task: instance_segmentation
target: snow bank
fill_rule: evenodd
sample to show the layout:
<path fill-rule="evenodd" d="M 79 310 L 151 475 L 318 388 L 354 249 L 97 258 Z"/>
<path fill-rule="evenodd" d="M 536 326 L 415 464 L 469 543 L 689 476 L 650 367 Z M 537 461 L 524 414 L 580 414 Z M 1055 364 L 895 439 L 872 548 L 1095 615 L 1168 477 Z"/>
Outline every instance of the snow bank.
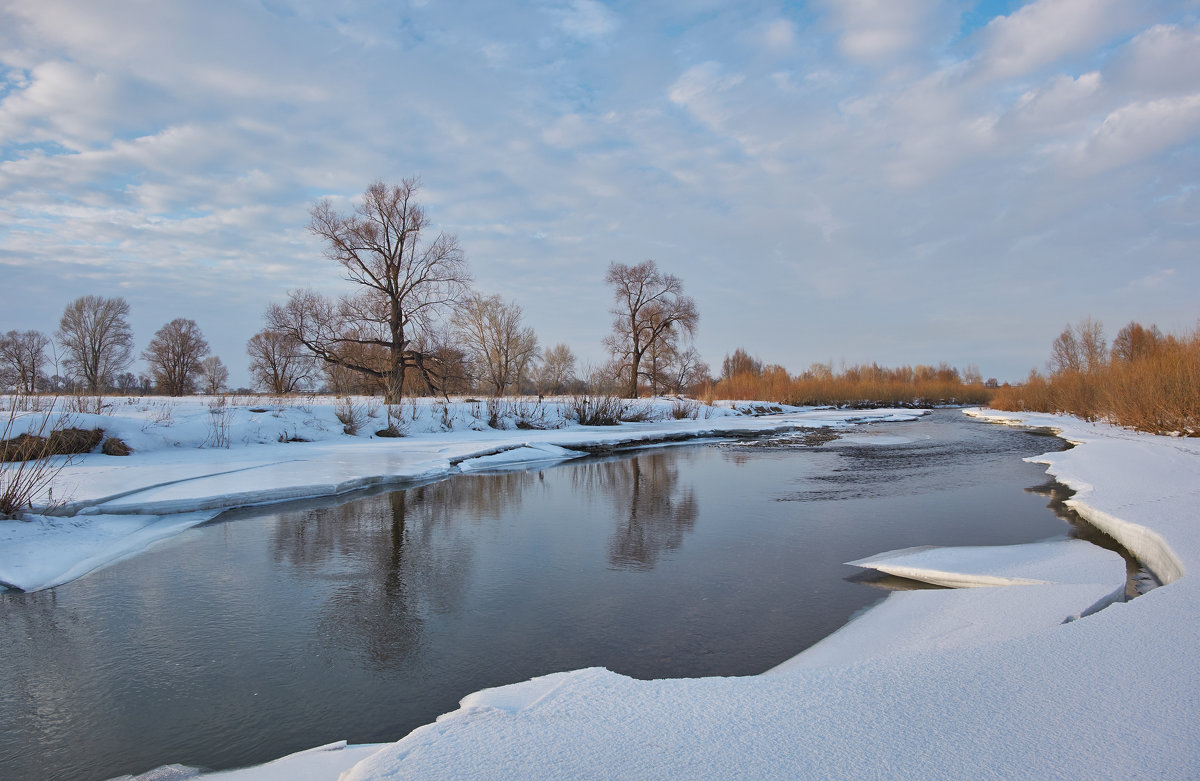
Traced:
<path fill-rule="evenodd" d="M 888 552 L 846 563 L 855 566 L 876 570 L 901 577 L 953 588 L 1043 584 L 1050 582 L 1069 583 L 1111 582 L 1114 578 L 1124 579 L 1124 562 L 1119 555 L 1080 540 L 1059 540 L 1010 546 L 964 546 L 951 548 L 921 547 Z"/>
<path fill-rule="evenodd" d="M 1081 542 L 984 551 L 928 550 L 874 557 L 864 562 L 900 564 L 915 574 L 946 573 L 977 586 L 979 578 L 1020 579 L 1026 585 L 897 593 L 838 633 L 767 674 L 742 678 L 638 681 L 600 669 L 560 673 L 471 695 L 455 710 L 362 761 L 342 777 L 348 781 L 406 778 L 718 777 L 826 778 L 1192 777 L 1200 761 L 1195 725 L 1200 719 L 1200 586 L 1184 575 L 1200 558 L 1200 443 L 1139 434 L 1067 418 L 1014 414 L 1003 419 L 1055 427 L 1079 447 L 1039 457 L 1051 474 L 1079 491 L 1071 504 L 1086 517 L 1101 518 L 1170 584 L 1137 598 L 1070 621 L 1123 584 L 1124 570 L 1107 553 L 1082 553 Z"/>
<path fill-rule="evenodd" d="M 216 512 L 187 512 L 168 516 L 146 515 L 93 515 L 70 518 L 35 516 L 26 522 L 9 521 L 0 523 L 0 586 L 35 591 L 61 585 L 142 550 L 154 543 L 211 519 Z"/>

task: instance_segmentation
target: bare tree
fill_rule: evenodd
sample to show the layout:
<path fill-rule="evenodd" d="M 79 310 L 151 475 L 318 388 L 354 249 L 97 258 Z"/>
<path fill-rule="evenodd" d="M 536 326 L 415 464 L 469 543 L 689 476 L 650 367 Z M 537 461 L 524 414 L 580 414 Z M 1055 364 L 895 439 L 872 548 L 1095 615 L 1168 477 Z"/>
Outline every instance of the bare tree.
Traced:
<path fill-rule="evenodd" d="M 200 361 L 199 373 L 203 378 L 205 394 L 214 395 L 219 394 L 228 382 L 229 373 L 227 368 L 218 356 L 212 354 Z"/>
<path fill-rule="evenodd" d="M 1054 373 L 1086 373 L 1094 371 L 1102 367 L 1106 359 L 1107 351 L 1101 323 L 1087 316 L 1074 326 L 1068 325 L 1052 344 L 1050 364 L 1050 370 Z"/>
<path fill-rule="evenodd" d="M 138 377 L 131 372 L 125 372 L 115 377 L 115 387 L 121 393 L 131 394 L 139 391 L 140 387 Z"/>
<path fill-rule="evenodd" d="M 663 378 L 665 390 L 672 393 L 681 394 L 686 392 L 711 380 L 709 368 L 694 347 L 689 347 L 684 351 L 674 350 L 670 361 L 665 367 Z"/>
<path fill-rule="evenodd" d="M 1112 344 L 1111 353 L 1113 360 L 1127 362 L 1132 362 L 1152 355 L 1162 344 L 1166 342 L 1166 338 L 1155 324 L 1147 328 L 1135 322 L 1131 322 L 1118 332 Z"/>
<path fill-rule="evenodd" d="M 312 379 L 315 368 L 313 358 L 304 352 L 300 344 L 285 333 L 264 329 L 251 337 L 247 344 L 247 353 L 250 358 L 249 369 L 255 382 L 270 393 L 287 394 L 297 391 Z"/>
<path fill-rule="evenodd" d="M 504 302 L 498 295 L 486 296 L 472 294 L 461 301 L 452 319 L 453 330 L 466 354 L 474 376 L 481 387 L 486 387 L 494 396 L 501 396 L 510 388 L 516 387 L 524 368 L 537 353 L 537 339 L 532 329 L 521 325 L 522 308 L 514 302 Z"/>
<path fill-rule="evenodd" d="M 13 384 L 19 392 L 32 394 L 36 391 L 46 363 L 46 349 L 51 343 L 47 336 L 36 330 L 11 330 L 0 337 L 0 377 Z"/>
<path fill-rule="evenodd" d="M 692 335 L 700 318 L 693 299 L 683 294 L 683 284 L 676 276 L 661 273 L 652 259 L 632 266 L 614 262 L 609 265 L 606 282 L 613 287 L 615 301 L 613 331 L 604 341 L 613 357 L 619 359 L 627 373 L 629 398 L 637 398 L 639 378 L 643 375 L 641 364 L 646 353 L 662 341 L 677 338 L 682 333 Z"/>
<path fill-rule="evenodd" d="M 749 374 L 755 376 L 762 374 L 763 370 L 763 364 L 761 360 L 751 355 L 744 349 L 739 347 L 730 355 L 725 356 L 722 363 L 722 377 L 728 379 L 740 374 Z"/>
<path fill-rule="evenodd" d="M 201 370 L 201 361 L 209 353 L 209 346 L 194 320 L 176 317 L 157 331 L 142 356 L 148 363 L 152 377 L 161 392 L 167 395 L 181 396 L 195 391 L 196 379 Z"/>
<path fill-rule="evenodd" d="M 560 343 L 544 351 L 542 363 L 537 376 L 537 383 L 540 392 L 546 394 L 560 394 L 565 392 L 568 384 L 575 380 L 576 357 L 570 349 L 568 345 Z"/>
<path fill-rule="evenodd" d="M 94 295 L 86 295 L 70 303 L 64 310 L 56 336 L 65 353 L 64 362 L 67 369 L 84 380 L 88 393 L 99 393 L 112 384 L 114 376 L 129 367 L 133 359 L 133 333 L 127 321 L 129 306 L 123 297 L 105 298 Z"/>
<path fill-rule="evenodd" d="M 403 394 L 406 370 L 414 367 L 433 388 L 443 385 L 435 355 L 419 349 L 421 334 L 430 330 L 438 316 L 465 293 L 469 278 L 462 252 L 455 237 L 443 233 L 428 241 L 421 239 L 430 222 L 415 197 L 420 185 L 415 179 L 405 179 L 398 187 L 378 181 L 370 185 L 352 215 L 338 214 L 327 199 L 317 203 L 311 211 L 310 231 L 325 241 L 327 257 L 343 266 L 348 280 L 360 286 L 358 293 L 333 300 L 310 291 L 293 291 L 286 305 L 272 305 L 266 314 L 269 328 L 289 335 L 324 363 L 337 365 L 375 379 L 383 386 L 389 402 L 398 402 Z"/>

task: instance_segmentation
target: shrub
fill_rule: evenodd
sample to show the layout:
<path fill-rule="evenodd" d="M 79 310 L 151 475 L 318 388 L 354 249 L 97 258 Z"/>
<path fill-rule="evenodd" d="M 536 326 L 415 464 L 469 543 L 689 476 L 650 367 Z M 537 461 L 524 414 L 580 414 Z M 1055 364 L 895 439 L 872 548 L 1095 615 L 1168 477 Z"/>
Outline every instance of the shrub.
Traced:
<path fill-rule="evenodd" d="M 343 433 L 354 436 L 358 433 L 365 421 L 365 411 L 362 405 L 356 404 L 348 398 L 340 401 L 335 408 L 335 415 L 339 422 L 343 424 Z"/>
<path fill-rule="evenodd" d="M 612 395 L 595 396 L 582 395 L 572 397 L 566 402 L 564 415 L 568 418 L 586 426 L 614 426 L 619 424 L 625 411 L 625 406 L 623 401 Z"/>
<path fill-rule="evenodd" d="M 697 402 L 689 399 L 676 399 L 673 403 L 670 411 L 672 418 L 677 420 L 686 419 L 696 419 L 699 417 L 701 405 Z"/>
<path fill-rule="evenodd" d="M 52 498 L 51 484 L 60 470 L 70 462 L 71 454 L 55 455 L 54 448 L 68 450 L 81 447 L 91 440 L 92 432 L 68 428 L 69 417 L 65 413 L 54 419 L 49 411 L 41 413 L 37 426 L 17 436 L 12 436 L 22 416 L 13 404 L 0 433 L 0 518 L 11 518 L 32 505 L 32 501 L 46 488 Z M 87 450 L 96 446 L 97 438 Z M 67 431 L 83 433 L 63 434 Z"/>
<path fill-rule="evenodd" d="M 101 453 L 111 456 L 127 456 L 132 453 L 132 449 L 121 439 L 114 437 L 109 437 L 102 442 L 101 449 Z"/>

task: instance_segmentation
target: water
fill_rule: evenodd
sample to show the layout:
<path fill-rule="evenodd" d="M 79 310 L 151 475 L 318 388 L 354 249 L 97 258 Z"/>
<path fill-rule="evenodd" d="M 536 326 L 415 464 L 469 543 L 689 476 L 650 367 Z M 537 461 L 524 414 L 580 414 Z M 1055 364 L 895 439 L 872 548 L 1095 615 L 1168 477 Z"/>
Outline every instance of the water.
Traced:
<path fill-rule="evenodd" d="M 959 412 L 940 412 L 916 423 L 863 426 L 846 439 L 814 447 L 789 437 L 763 442 L 671 448 L 532 471 L 469 476 L 348 501 L 231 514 L 83 579 L 46 593 L 0 595 L 0 778 L 102 779 L 174 762 L 209 768 L 240 767 L 341 738 L 360 743 L 392 740 L 450 710 L 470 691 L 594 664 L 640 678 L 754 674 L 770 668 L 832 632 L 886 593 L 840 562 L 910 545 L 1014 544 L 1067 534 L 1070 527 L 1047 508 L 1045 475 L 1020 457 L 1062 447 L 1059 440 L 964 419 Z"/>

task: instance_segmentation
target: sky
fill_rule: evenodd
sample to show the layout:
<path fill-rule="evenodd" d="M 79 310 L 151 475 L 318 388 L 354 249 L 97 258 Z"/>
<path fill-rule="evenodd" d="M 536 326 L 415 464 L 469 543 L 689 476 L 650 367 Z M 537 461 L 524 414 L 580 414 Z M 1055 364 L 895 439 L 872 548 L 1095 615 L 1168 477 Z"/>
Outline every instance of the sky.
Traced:
<path fill-rule="evenodd" d="M 305 286 L 335 295 L 351 290 L 308 229 L 310 207 L 321 197 L 347 212 L 371 181 L 417 176 L 433 227 L 459 237 L 478 291 L 518 302 L 543 345 L 568 343 L 584 363 L 600 363 L 611 322 L 607 265 L 652 260 L 681 279 L 701 313 L 694 344 L 711 366 L 738 347 L 797 373 L 814 362 L 977 365 L 984 376 L 1017 381 L 1047 360 L 1050 343 L 1066 324 L 1091 315 L 1112 335 L 1130 320 L 1190 332 L 1200 312 L 1200 0 L 946 0 L 817 0 L 810 2 L 536 0 L 532 2 L 289 0 L 0 0 L 0 330 L 35 328 L 52 334 L 67 302 L 88 293 L 127 298 L 139 352 L 161 325 L 176 317 L 194 318 L 239 385 L 247 382 L 245 340 L 262 327 L 264 307 Z"/>

